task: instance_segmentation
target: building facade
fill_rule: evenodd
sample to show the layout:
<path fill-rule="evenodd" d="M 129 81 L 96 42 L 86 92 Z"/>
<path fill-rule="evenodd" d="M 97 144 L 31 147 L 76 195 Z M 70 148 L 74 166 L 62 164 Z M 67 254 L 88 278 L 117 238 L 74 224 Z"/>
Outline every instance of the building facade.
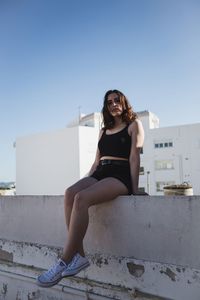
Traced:
<path fill-rule="evenodd" d="M 198 180 L 200 173 L 200 123 L 177 126 L 165 127 L 161 128 L 157 127 L 145 126 L 148 119 L 151 125 L 151 119 L 156 117 L 149 112 L 144 112 L 141 118 L 143 121 L 145 129 L 145 141 L 142 154 L 141 155 L 141 164 L 140 187 L 143 187 L 150 195 L 163 195 L 163 186 L 174 184 L 179 184 L 186 182 L 192 185 L 194 194 L 200 194 L 200 188 Z"/>
<path fill-rule="evenodd" d="M 98 133 L 101 127 L 102 122 L 100 113 L 94 113 L 89 115 L 83 116 L 69 124 L 66 128 L 55 132 L 38 134 L 26 137 L 18 138 L 16 142 L 16 191 L 18 195 L 58 195 L 64 193 L 65 188 L 86 175 L 94 161 L 98 139 Z M 141 152 L 141 162 L 139 187 L 151 195 L 163 195 L 163 186 L 171 184 L 180 184 L 184 182 L 190 183 L 193 187 L 194 194 L 200 194 L 200 188 L 198 183 L 198 179 L 200 175 L 200 123 L 160 128 L 158 116 L 148 111 L 145 111 L 137 113 L 143 124 L 145 132 L 145 139 L 144 146 Z"/>

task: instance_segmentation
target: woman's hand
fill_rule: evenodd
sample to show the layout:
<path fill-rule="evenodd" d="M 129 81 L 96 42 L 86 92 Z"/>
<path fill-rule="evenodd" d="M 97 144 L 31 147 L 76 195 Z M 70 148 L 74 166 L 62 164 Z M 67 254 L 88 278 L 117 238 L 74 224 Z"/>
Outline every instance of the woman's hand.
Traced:
<path fill-rule="evenodd" d="M 132 195 L 143 196 L 149 196 L 149 194 L 143 191 L 138 191 Z"/>

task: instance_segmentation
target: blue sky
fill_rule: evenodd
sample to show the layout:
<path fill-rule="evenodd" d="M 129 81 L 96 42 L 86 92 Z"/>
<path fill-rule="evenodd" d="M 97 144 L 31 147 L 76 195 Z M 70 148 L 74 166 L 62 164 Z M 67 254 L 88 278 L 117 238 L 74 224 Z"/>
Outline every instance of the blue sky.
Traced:
<path fill-rule="evenodd" d="M 155 113 L 160 119 L 160 126 L 169 126 L 200 122 L 200 1 L 196 0 L 64 0 L 0 0 L 0 181 L 6 181 L 15 180 L 15 151 L 13 144 L 17 137 L 64 128 L 68 122 L 76 117 L 80 105 L 82 114 L 101 110 L 103 96 L 106 90 L 116 88 L 125 93 L 136 111 L 149 110 Z"/>

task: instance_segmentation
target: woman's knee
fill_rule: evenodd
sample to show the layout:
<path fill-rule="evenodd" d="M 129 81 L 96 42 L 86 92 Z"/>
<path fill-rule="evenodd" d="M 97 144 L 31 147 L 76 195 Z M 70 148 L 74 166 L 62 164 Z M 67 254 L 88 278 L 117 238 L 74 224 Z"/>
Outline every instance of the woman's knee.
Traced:
<path fill-rule="evenodd" d="M 80 211 L 84 209 L 88 209 L 88 205 L 85 193 L 81 191 L 81 192 L 76 193 L 76 195 L 74 197 L 74 209 L 78 210 L 79 211 Z"/>
<path fill-rule="evenodd" d="M 65 205 L 69 206 L 73 205 L 74 200 L 75 192 L 72 187 L 70 187 L 65 190 L 64 199 Z"/>

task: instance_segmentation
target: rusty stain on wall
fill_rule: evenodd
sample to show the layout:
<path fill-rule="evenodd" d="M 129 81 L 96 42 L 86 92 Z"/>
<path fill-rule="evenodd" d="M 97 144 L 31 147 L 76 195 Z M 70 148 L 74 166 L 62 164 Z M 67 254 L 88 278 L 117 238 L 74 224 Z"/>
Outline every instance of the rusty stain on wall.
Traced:
<path fill-rule="evenodd" d="M 7 284 L 3 283 L 2 290 L 1 288 L 1 293 L 0 294 L 2 295 L 6 295 L 6 294 L 8 290 Z"/>
<path fill-rule="evenodd" d="M 143 292 L 136 289 L 134 293 L 134 299 L 138 299 L 136 298 L 140 299 L 157 300 L 170 300 L 172 299 L 168 299 L 158 296 Z"/>
<path fill-rule="evenodd" d="M 138 278 L 142 276 L 145 270 L 144 266 L 142 265 L 137 265 L 131 262 L 129 262 L 128 264 L 127 262 L 127 266 L 130 274 Z"/>
<path fill-rule="evenodd" d="M 161 270 L 160 273 L 163 274 L 167 275 L 172 281 L 176 281 L 176 275 L 170 268 L 166 268 L 166 270 L 165 271 Z"/>
<path fill-rule="evenodd" d="M 5 251 L 1 249 L 0 250 L 0 260 L 9 261 L 9 262 L 13 262 L 13 253 L 6 251 Z"/>
<path fill-rule="evenodd" d="M 92 263 L 97 265 L 97 266 L 101 268 L 102 266 L 102 265 L 106 264 L 104 265 L 108 265 L 108 259 L 103 257 L 103 256 L 99 254 L 96 254 L 92 257 L 91 258 Z"/>
<path fill-rule="evenodd" d="M 99 267 L 101 267 L 103 262 L 103 261 L 102 257 L 99 257 L 96 261 L 96 265 Z"/>
<path fill-rule="evenodd" d="M 38 290 L 39 291 L 34 292 L 36 291 L 30 292 L 29 292 L 27 296 L 27 300 L 32 300 L 41 299 L 40 291 Z"/>

